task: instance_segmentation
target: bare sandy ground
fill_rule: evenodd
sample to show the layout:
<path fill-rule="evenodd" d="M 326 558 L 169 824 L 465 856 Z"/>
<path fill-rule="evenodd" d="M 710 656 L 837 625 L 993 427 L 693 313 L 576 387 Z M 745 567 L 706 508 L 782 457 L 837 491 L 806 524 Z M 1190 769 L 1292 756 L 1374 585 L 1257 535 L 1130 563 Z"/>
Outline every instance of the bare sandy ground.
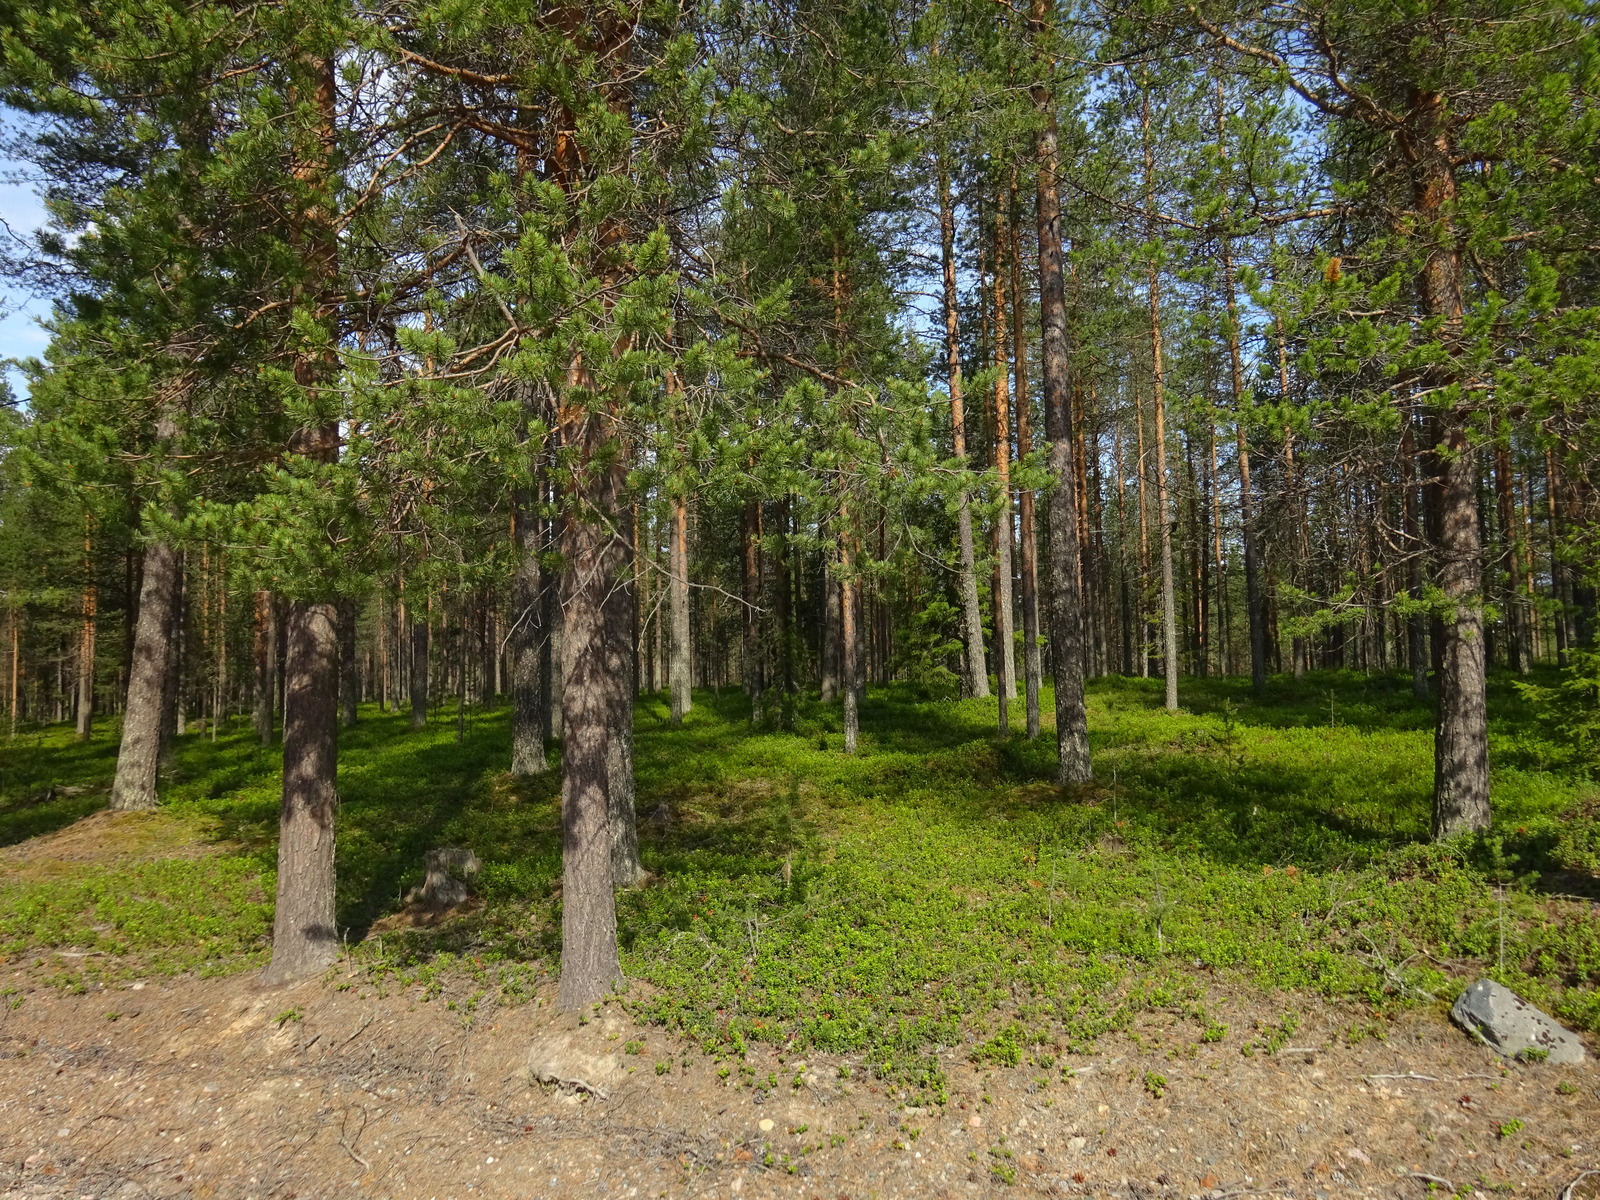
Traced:
<path fill-rule="evenodd" d="M 138 1200 L 150 1197 L 307 1198 L 624 1197 L 781 1197 L 799 1200 L 1026 1195 L 1117 1197 L 1292 1197 L 1296 1200 L 1502 1193 L 1556 1197 L 1585 1169 L 1600 1167 L 1600 1074 L 1592 1058 L 1581 1067 L 1505 1066 L 1436 1016 L 1418 1015 L 1352 1047 L 1341 1036 L 1353 1012 L 1293 998 L 1302 1020 L 1291 1047 L 1245 1057 L 1239 1035 L 1197 1046 L 1194 1031 L 1159 1022 L 1102 1042 L 1098 1053 L 1051 1068 L 979 1069 L 959 1047 L 945 1054 L 950 1102 L 919 1109 L 902 1093 L 839 1059 L 763 1053 L 721 1064 L 610 1007 L 585 1024 L 552 1014 L 547 998 L 514 1008 L 479 1007 L 472 1021 L 418 990 L 381 992 L 356 973 L 268 993 L 246 977 L 139 983 L 75 995 L 44 985 L 31 967 L 0 982 L 22 990 L 0 1002 L 0 1198 Z M 1235 1029 L 1250 1029 L 1249 1000 L 1220 997 L 1212 1007 Z M 1599 1174 L 1579 1183 L 1568 1200 L 1600 1198 Z"/>

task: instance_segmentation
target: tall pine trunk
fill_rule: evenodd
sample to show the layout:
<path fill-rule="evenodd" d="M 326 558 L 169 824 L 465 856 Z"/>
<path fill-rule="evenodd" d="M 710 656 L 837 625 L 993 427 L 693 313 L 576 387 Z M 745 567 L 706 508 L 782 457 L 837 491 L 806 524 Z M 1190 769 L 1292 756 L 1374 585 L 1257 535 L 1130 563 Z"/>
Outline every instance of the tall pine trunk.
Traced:
<path fill-rule="evenodd" d="M 1165 707 L 1169 712 L 1178 709 L 1178 655 L 1172 531 L 1173 519 L 1170 509 L 1166 443 L 1164 377 L 1159 264 L 1153 256 L 1148 262 L 1147 279 L 1152 374 L 1151 379 L 1156 505 L 1161 588 L 1162 651 L 1165 686 Z M 1148 236 L 1153 239 L 1154 177 L 1154 152 L 1150 121 L 1150 96 L 1146 87 L 1143 97 L 1142 117 L 1145 197 L 1147 212 Z"/>
<path fill-rule="evenodd" d="M 1088 782 L 1092 778 L 1084 690 L 1083 607 L 1079 584 L 1079 544 L 1068 389 L 1070 389 L 1058 180 L 1058 140 L 1053 91 L 1044 83 L 1035 83 L 1030 92 L 1041 121 L 1035 143 L 1037 167 L 1036 208 L 1040 294 L 1042 385 L 1051 475 L 1054 479 L 1048 506 L 1050 542 L 1050 630 L 1058 744 L 1058 781 L 1064 785 Z M 1035 70 L 1047 70 L 1043 48 L 1050 11 L 1049 0 L 1031 0 L 1030 31 L 1039 47 Z"/>
<path fill-rule="evenodd" d="M 1006 245 L 1004 203 L 996 204 L 993 289 L 995 382 L 994 387 L 994 457 L 998 480 L 999 501 L 994 526 L 996 561 L 993 599 L 999 703 L 999 732 L 1003 737 L 1009 735 L 1009 702 L 1016 697 L 1013 613 L 1013 548 L 1014 534 L 1010 474 L 1009 376 L 1007 359 L 1008 325 L 1005 300 L 1006 274 L 1003 261 Z"/>
<path fill-rule="evenodd" d="M 960 353 L 957 286 L 954 254 L 955 226 L 947 167 L 941 158 L 938 171 L 947 382 L 951 406 L 953 452 L 962 473 L 968 468 L 962 372 Z M 959 576 L 963 631 L 966 691 L 969 696 L 984 698 L 990 694 L 975 565 L 975 550 L 969 493 L 963 481 L 957 493 Z"/>
<path fill-rule="evenodd" d="M 1471 432 L 1473 415 L 1464 394 L 1449 401 L 1438 415 L 1440 435 L 1433 452 L 1439 561 L 1436 579 L 1448 608 L 1441 614 L 1435 762 L 1433 834 L 1436 840 L 1489 827 L 1490 811 L 1482 582 L 1482 539 L 1479 521 L 1477 458 Z M 1407 139 L 1416 159 L 1416 200 L 1423 228 L 1437 231 L 1417 283 L 1423 314 L 1443 320 L 1446 339 L 1460 338 L 1464 306 L 1461 250 L 1453 221 L 1456 190 L 1451 143 L 1441 96 L 1420 90 L 1413 96 Z M 1431 369 L 1430 385 L 1445 390 L 1460 380 L 1453 362 Z"/>
<path fill-rule="evenodd" d="M 1230 239 L 1224 237 L 1221 244 L 1227 318 L 1231 392 L 1234 411 L 1240 494 L 1240 510 L 1252 687 L 1258 694 L 1264 689 L 1267 679 L 1267 652 L 1265 606 L 1261 585 L 1258 541 L 1245 408 L 1245 391 L 1234 268 Z"/>
<path fill-rule="evenodd" d="M 314 597 L 293 600 L 284 626 L 286 645 L 282 791 L 273 956 L 261 979 L 272 985 L 314 974 L 332 963 L 339 949 L 334 920 L 335 873 L 334 834 L 340 683 L 338 614 L 336 605 Z M 338 255 L 337 228 L 331 206 L 336 87 L 334 57 L 327 54 L 302 54 L 296 61 L 291 96 L 303 89 L 314 105 L 315 127 L 301 132 L 294 168 L 295 181 L 303 188 L 304 207 L 295 215 L 291 238 L 303 256 L 306 280 L 300 300 L 315 302 L 322 320 L 337 325 L 335 302 L 330 298 L 337 284 Z M 338 460 L 340 432 L 337 420 L 299 431 L 290 443 L 291 454 L 328 465 Z M 310 395 L 334 385 L 339 366 L 332 350 L 314 349 L 301 352 L 295 364 L 295 382 Z"/>
<path fill-rule="evenodd" d="M 1019 490 L 1020 543 L 1020 576 L 1024 661 L 1024 680 L 1027 738 L 1036 739 L 1041 733 L 1040 691 L 1042 682 L 1042 657 L 1040 645 L 1035 497 L 1032 488 Z M 1012 210 L 1009 259 L 1013 346 L 1014 402 L 1017 428 L 1017 451 L 1019 459 L 1025 459 L 1031 451 L 1031 401 L 1027 371 L 1028 347 L 1022 280 L 1021 214 L 1014 169 L 1009 190 Z"/>

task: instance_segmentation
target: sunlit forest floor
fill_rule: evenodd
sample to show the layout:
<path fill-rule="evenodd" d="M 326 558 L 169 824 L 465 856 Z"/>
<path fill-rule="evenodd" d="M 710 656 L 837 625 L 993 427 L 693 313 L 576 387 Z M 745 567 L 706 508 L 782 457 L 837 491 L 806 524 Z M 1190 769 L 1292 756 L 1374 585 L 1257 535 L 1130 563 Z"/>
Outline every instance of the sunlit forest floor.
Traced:
<path fill-rule="evenodd" d="M 682 1031 L 714 1053 L 767 1041 L 856 1054 L 889 1074 L 914 1076 L 928 1047 L 978 1039 L 978 1054 L 1016 1063 L 1035 1040 L 1080 1048 L 1147 1007 L 1187 1011 L 1205 1028 L 1196 975 L 1362 1000 L 1381 1014 L 1407 1004 L 1447 1003 L 1468 977 L 1492 974 L 1579 1028 L 1600 1030 L 1600 922 L 1594 877 L 1568 862 L 1600 817 L 1582 782 L 1543 770 L 1542 736 L 1510 685 L 1497 681 L 1492 698 L 1495 826 L 1492 836 L 1451 849 L 1429 846 L 1430 715 L 1398 677 L 1321 674 L 1275 681 L 1259 702 L 1237 680 L 1185 681 L 1181 713 L 1163 712 L 1156 680 L 1099 680 L 1089 692 L 1096 784 L 1066 793 L 1052 785 L 1053 738 L 995 737 L 995 701 L 925 702 L 901 686 L 868 692 L 860 754 L 842 753 L 838 709 L 800 703 L 789 731 L 751 731 L 740 693 L 701 691 L 684 727 L 671 727 L 663 701 L 643 699 L 637 709 L 638 813 L 649 884 L 620 896 L 619 920 L 635 1015 Z M 354 958 L 377 977 L 472 972 L 503 1001 L 532 994 L 558 960 L 560 872 L 557 779 L 511 779 L 506 709 L 440 714 L 425 732 L 369 705 L 341 739 L 338 863 L 340 918 Z M 213 741 L 205 730 L 184 736 L 161 814 L 83 826 L 0 854 L 0 955 L 33 962 L 69 987 L 145 973 L 232 973 L 263 962 L 273 886 L 279 756 L 239 721 Z M 116 744 L 104 724 L 87 746 L 63 728 L 22 735 L 2 748 L 0 846 L 60 830 L 103 807 Z M 434 929 L 389 929 L 430 847 L 467 846 L 482 856 L 481 909 Z"/>
<path fill-rule="evenodd" d="M 1493 834 L 1446 849 L 1428 845 L 1431 717 L 1400 678 L 1330 673 L 1275 681 L 1259 701 L 1237 680 L 1185 680 L 1181 713 L 1162 711 L 1158 680 L 1098 680 L 1089 691 L 1096 784 L 1065 792 L 1053 785 L 1053 731 L 1037 742 L 994 735 L 995 701 L 931 702 L 900 686 L 869 691 L 859 755 L 844 755 L 837 708 L 800 702 L 788 730 L 751 731 L 742 694 L 699 692 L 685 726 L 672 728 L 662 699 L 637 708 L 638 815 L 648 883 L 618 896 L 627 989 L 588 1032 L 638 1086 L 640 1105 L 676 1104 L 710 1122 L 654 1149 L 652 1173 L 769 1168 L 771 1180 L 835 1151 L 840 1181 L 878 1178 L 885 1154 L 911 1146 L 923 1110 L 954 1130 L 920 1165 L 963 1188 L 1003 1186 L 1067 1150 L 1022 1150 L 1059 1088 L 1110 1087 L 1097 1111 L 1055 1110 L 1077 1153 L 1124 1156 L 1054 1177 L 1059 1192 L 1139 1170 L 1194 1186 L 1239 1186 L 1267 1150 L 1230 1140 L 1243 1124 L 1195 1132 L 1206 1093 L 1280 1120 L 1268 1074 L 1292 1052 L 1305 1105 L 1350 1104 L 1347 1132 L 1372 1131 L 1350 1151 L 1300 1142 L 1339 1131 L 1306 1118 L 1272 1154 L 1320 1156 L 1320 1178 L 1392 1177 L 1360 1155 L 1411 1154 L 1374 1113 L 1389 1096 L 1350 1084 L 1331 1102 L 1315 1055 L 1335 1050 L 1379 1078 L 1444 1078 L 1439 1062 L 1483 1080 L 1485 1054 L 1437 1019 L 1465 982 L 1490 974 L 1581 1030 L 1600 1031 L 1600 888 L 1592 871 L 1600 807 L 1506 679 L 1492 685 Z M 341 740 L 338 872 L 346 961 L 303 998 L 254 998 L 243 973 L 266 961 L 273 889 L 279 750 L 259 747 L 245 722 L 183 736 L 159 814 L 102 814 L 116 746 L 104 723 L 87 745 L 59 727 L 0 743 L 0 994 L 12 997 L 11 1042 L 54 1036 L 63 1065 L 95 1074 L 81 1047 L 97 1039 L 120 1051 L 192 1025 L 243 1037 L 256 1066 L 227 1050 L 239 1088 L 326 1076 L 323 1124 L 350 1069 L 340 1056 L 375 1016 L 392 1030 L 368 1067 L 427 1092 L 419 1129 L 436 1120 L 450 1030 L 481 1028 L 480 1049 L 545 1022 L 559 955 L 560 866 L 557 779 L 512 780 L 506 709 L 441 712 L 424 732 L 369 705 Z M 467 846 L 482 858 L 476 904 L 432 927 L 418 927 L 406 902 L 430 847 Z M 1572 1139 L 1551 1124 L 1544 1142 L 1495 1133 L 1497 1174 L 1469 1140 L 1429 1148 L 1440 1171 L 1476 1161 L 1487 1182 L 1568 1170 Z M 1538 1118 L 1581 1129 L 1594 1089 L 1525 1072 L 1493 1130 Z M 746 1103 L 877 1103 L 813 1146 L 814 1114 L 769 1134 L 727 1107 L 730 1089 Z M 175 1096 L 192 1084 L 167 1048 L 137 1052 L 129 1081 L 168 1061 Z M 508 1139 L 565 1118 L 504 1112 Z M 2 1194 L 53 1196 L 45 1148 L 28 1161 L 37 1190 Z M 366 1162 L 344 1131 L 327 1147 L 333 1163 Z M 925 1194 L 889 1175 L 860 1194 Z M 1148 1117 L 1173 1123 L 1153 1141 L 1135 1128 Z M 968 1107 L 1009 1122 L 991 1138 Z M 289 1134 L 263 1161 L 292 1163 Z M 557 1157 L 516 1171 L 578 1170 Z"/>

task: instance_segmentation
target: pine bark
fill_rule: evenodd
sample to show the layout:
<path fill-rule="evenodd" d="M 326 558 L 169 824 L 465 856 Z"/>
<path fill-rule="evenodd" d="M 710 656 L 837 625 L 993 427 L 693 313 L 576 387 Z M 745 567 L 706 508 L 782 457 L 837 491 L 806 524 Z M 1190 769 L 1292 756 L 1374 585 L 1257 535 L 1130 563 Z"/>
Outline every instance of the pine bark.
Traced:
<path fill-rule="evenodd" d="M 284 764 L 272 961 L 260 977 L 264 985 L 279 985 L 322 972 L 335 960 L 339 946 L 334 910 L 338 661 L 337 609 L 334 604 L 293 601 L 284 620 L 286 652 L 283 745 Z"/>
<path fill-rule="evenodd" d="M 179 572 L 177 553 L 169 543 L 155 540 L 146 546 L 131 669 L 117 765 L 110 796 L 110 808 L 115 811 L 148 811 L 157 807 L 157 778 L 162 742 L 162 731 L 168 707 L 169 663 L 176 607 Z"/>
<path fill-rule="evenodd" d="M 954 251 L 955 225 L 947 167 L 941 159 L 938 171 L 947 381 L 951 407 L 953 452 L 961 472 L 968 468 L 959 334 L 958 299 Z M 990 694 L 975 564 L 975 552 L 970 497 L 963 481 L 957 495 L 959 586 L 962 608 L 966 687 L 968 696 L 983 698 Z"/>
<path fill-rule="evenodd" d="M 1078 579 L 1080 557 L 1068 391 L 1070 387 L 1058 178 L 1058 140 L 1053 93 L 1045 83 L 1034 84 L 1030 93 L 1041 120 L 1036 139 L 1036 217 L 1040 290 L 1042 384 L 1050 469 L 1055 481 L 1049 498 L 1050 568 L 1050 632 L 1058 743 L 1058 780 L 1062 785 L 1086 783 L 1092 778 L 1084 695 L 1083 608 Z M 1029 28 L 1043 59 L 1043 43 L 1050 14 L 1049 0 L 1031 0 Z M 1036 70 L 1048 65 L 1036 60 Z"/>
<path fill-rule="evenodd" d="M 562 957 L 557 1009 L 572 1012 L 604 999 L 622 978 L 617 946 L 611 826 L 612 730 L 615 717 L 612 649 L 606 628 L 606 597 L 614 585 L 622 559 L 620 540 L 599 523 L 569 511 L 562 521 L 560 544 L 566 567 L 559 578 L 562 610 L 563 838 Z M 595 419 L 577 418 L 562 442 L 587 450 L 574 489 L 587 510 L 611 511 L 616 486 L 607 468 L 593 466 L 599 447 Z"/>

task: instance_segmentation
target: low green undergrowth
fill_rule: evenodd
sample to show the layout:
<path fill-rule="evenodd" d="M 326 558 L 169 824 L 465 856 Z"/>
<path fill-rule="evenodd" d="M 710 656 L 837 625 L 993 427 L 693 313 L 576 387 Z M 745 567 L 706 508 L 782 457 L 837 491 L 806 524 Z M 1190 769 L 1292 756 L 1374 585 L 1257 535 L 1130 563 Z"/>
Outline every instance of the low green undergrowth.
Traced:
<path fill-rule="evenodd" d="M 1430 716 L 1398 678 L 1327 674 L 1275 682 L 1259 701 L 1235 681 L 1187 681 L 1179 714 L 1162 711 L 1156 681 L 1101 680 L 1089 689 L 1096 784 L 1066 792 L 1053 786 L 1053 741 L 993 736 L 994 701 L 922 701 L 909 688 L 874 689 L 864 707 L 861 753 L 843 755 L 837 708 L 799 702 L 792 730 L 749 730 L 741 696 L 703 692 L 683 727 L 672 727 L 659 700 L 641 700 L 636 718 L 640 832 L 650 883 L 618 897 L 629 1008 L 722 1054 L 759 1043 L 853 1055 L 872 1069 L 937 1087 L 940 1046 L 992 1064 L 1048 1063 L 1153 1010 L 1193 1024 L 1193 1040 L 1220 1041 L 1227 1029 L 1204 1008 L 1210 980 L 1359 1001 L 1383 1013 L 1402 1005 L 1447 1002 L 1471 976 L 1491 974 L 1580 1027 L 1600 1030 L 1600 917 L 1594 904 L 1560 897 L 1591 886 L 1599 811 L 1577 769 L 1554 769 L 1526 697 L 1496 682 L 1492 699 L 1495 825 L 1491 835 L 1444 848 L 1426 844 L 1431 764 Z M 559 840 L 557 781 L 510 779 L 505 711 L 475 714 L 459 744 L 449 719 L 414 734 L 399 716 L 367 711 L 342 742 L 338 910 L 355 955 L 377 985 L 414 984 L 513 1002 L 528 997 L 559 963 Z M 83 864 L 47 879 L 30 870 L 0 876 L 0 955 L 53 962 L 74 982 L 101 972 L 243 969 L 265 955 L 276 831 L 276 764 L 242 727 L 217 739 L 184 738 L 167 805 L 198 847 L 183 858 Z M 54 731 L 7 753 L 24 785 L 0 792 L 0 842 L 15 842 L 81 817 L 86 797 L 39 798 L 52 782 L 92 786 L 110 772 L 110 739 L 82 748 Z M 373 931 L 420 879 L 423 851 L 437 845 L 469 845 L 483 858 L 479 911 L 436 929 Z M 45 947 L 84 955 L 61 966 Z"/>

